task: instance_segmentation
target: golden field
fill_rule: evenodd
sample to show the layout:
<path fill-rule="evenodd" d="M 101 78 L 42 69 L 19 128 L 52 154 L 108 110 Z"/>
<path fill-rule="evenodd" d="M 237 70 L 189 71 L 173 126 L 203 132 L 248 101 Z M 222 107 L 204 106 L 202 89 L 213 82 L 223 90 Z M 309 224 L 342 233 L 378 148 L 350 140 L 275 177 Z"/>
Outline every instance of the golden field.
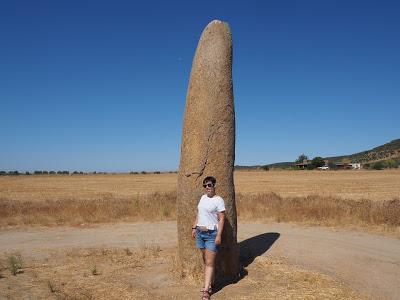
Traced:
<path fill-rule="evenodd" d="M 327 171 L 276 171 L 236 172 L 235 177 L 236 191 L 243 194 L 250 193 L 265 193 L 272 192 L 284 197 L 303 197 L 311 195 L 318 195 L 351 199 L 389 200 L 400 196 L 400 169 L 393 169 L 381 171 L 357 170 Z"/>
<path fill-rule="evenodd" d="M 156 244 L 152 245 L 144 244 L 137 248 L 84 248 L 52 250 L 34 257 L 23 257 L 17 253 L 4 253 L 0 258 L 0 298 L 15 299 L 29 298 L 52 299 L 114 299 L 121 298 L 138 299 L 197 299 L 199 282 L 179 278 L 175 249 L 162 248 Z M 240 171 L 235 173 L 236 195 L 238 218 L 242 221 L 257 221 L 294 222 L 304 224 L 331 226 L 349 226 L 356 229 L 381 232 L 400 237 L 400 171 L 396 170 L 378 171 Z M 176 194 L 177 174 L 56 175 L 6 176 L 0 177 L 0 229 L 9 229 L 16 226 L 48 226 L 69 225 L 76 226 L 105 223 L 171 220 L 176 219 Z M 213 298 L 222 299 L 370 299 L 370 297 L 352 290 L 349 286 L 331 276 L 311 271 L 295 265 L 286 258 L 267 256 L 253 257 L 252 253 L 241 252 L 241 259 L 256 258 L 246 269 L 249 274 L 237 283 L 219 291 Z M 21 258 L 21 265 L 14 274 L 11 259 L 15 258 L 17 262 Z"/>
<path fill-rule="evenodd" d="M 400 170 L 372 171 L 267 171 L 235 171 L 235 184 L 236 192 L 243 194 L 275 193 L 283 197 L 305 197 L 311 195 L 317 195 L 350 199 L 389 200 L 400 197 Z M 135 174 L 55 175 L 7 176 L 0 177 L 0 198 L 5 198 L 11 200 L 35 201 L 75 199 L 124 198 L 139 194 L 159 193 L 172 192 L 176 190 L 177 180 L 177 174 L 172 173 L 164 174 Z"/>
<path fill-rule="evenodd" d="M 400 229 L 400 169 L 380 171 L 240 171 L 235 173 L 236 195 L 238 216 L 241 221 L 255 221 L 299 222 L 307 224 L 335 226 L 355 226 L 395 232 Z M 177 175 L 173 173 L 161 174 L 67 175 L 5 176 L 0 178 L 0 227 L 26 225 L 70 225 L 99 223 L 171 220 L 176 219 L 176 193 Z"/>

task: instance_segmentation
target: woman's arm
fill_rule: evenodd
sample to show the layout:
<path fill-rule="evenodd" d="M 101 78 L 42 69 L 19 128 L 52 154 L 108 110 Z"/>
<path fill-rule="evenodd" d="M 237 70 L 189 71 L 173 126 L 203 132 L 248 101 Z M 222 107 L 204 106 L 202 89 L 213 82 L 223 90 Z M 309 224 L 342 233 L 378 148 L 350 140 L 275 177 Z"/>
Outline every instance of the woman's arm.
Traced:
<path fill-rule="evenodd" d="M 196 230 L 195 227 L 197 226 L 198 220 L 198 216 L 196 213 L 196 216 L 195 221 L 192 227 L 192 238 L 195 238 L 196 234 Z"/>
<path fill-rule="evenodd" d="M 196 213 L 196 217 L 193 225 L 192 228 L 195 228 L 197 226 L 198 220 L 198 216 Z"/>
<path fill-rule="evenodd" d="M 218 230 L 217 235 L 215 240 L 215 244 L 218 245 L 222 244 L 221 243 L 222 232 L 223 232 L 225 216 L 224 211 L 220 212 L 218 212 L 218 220 L 219 218 L 218 225 Z"/>

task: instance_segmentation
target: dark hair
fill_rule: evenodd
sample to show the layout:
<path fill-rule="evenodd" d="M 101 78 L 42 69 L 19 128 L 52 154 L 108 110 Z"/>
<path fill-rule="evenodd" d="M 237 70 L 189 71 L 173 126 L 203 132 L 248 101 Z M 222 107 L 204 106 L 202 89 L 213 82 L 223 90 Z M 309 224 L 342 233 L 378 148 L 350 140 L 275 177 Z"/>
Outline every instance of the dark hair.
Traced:
<path fill-rule="evenodd" d="M 211 176 L 206 176 L 208 177 L 204 178 L 203 183 L 204 184 L 209 181 L 211 181 L 214 187 L 216 183 L 216 179 L 215 178 Z"/>

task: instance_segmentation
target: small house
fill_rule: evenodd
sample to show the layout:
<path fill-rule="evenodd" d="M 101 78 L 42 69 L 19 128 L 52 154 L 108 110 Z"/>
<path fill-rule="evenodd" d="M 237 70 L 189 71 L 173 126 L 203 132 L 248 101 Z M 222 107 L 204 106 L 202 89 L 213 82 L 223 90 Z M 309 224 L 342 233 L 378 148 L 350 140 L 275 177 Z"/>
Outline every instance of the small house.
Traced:
<path fill-rule="evenodd" d="M 361 163 L 350 163 L 349 166 L 351 166 L 351 169 L 360 170 L 361 168 Z"/>
<path fill-rule="evenodd" d="M 295 166 L 299 167 L 301 169 L 307 169 L 308 166 L 311 165 L 311 160 L 304 159 L 303 162 L 295 164 Z"/>

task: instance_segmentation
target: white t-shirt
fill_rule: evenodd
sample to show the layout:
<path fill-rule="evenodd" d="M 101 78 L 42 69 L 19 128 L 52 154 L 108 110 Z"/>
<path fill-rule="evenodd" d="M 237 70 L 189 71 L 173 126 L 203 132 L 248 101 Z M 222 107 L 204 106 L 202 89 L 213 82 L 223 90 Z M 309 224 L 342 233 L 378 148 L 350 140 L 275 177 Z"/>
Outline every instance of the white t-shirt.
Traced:
<path fill-rule="evenodd" d="M 216 195 L 210 199 L 205 193 L 201 198 L 198 205 L 198 221 L 197 226 L 202 226 L 206 227 L 210 230 L 216 229 L 218 225 L 218 212 L 225 211 L 225 206 L 224 201 L 221 197 Z"/>

